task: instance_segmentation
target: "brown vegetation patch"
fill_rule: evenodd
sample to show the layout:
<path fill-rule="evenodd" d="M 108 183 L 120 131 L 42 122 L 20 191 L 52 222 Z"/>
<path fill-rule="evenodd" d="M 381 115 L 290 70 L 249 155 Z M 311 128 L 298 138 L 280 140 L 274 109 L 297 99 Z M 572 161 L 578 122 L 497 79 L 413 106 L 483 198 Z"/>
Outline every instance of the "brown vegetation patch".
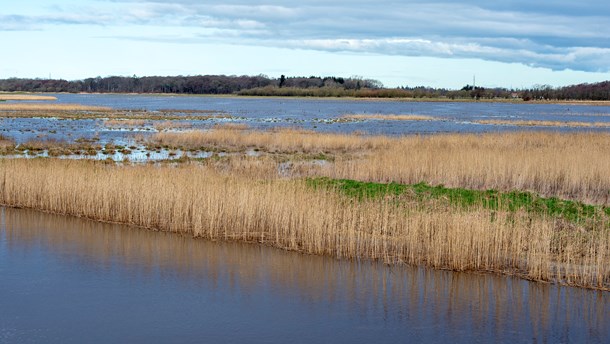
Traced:
<path fill-rule="evenodd" d="M 46 152 L 50 157 L 76 155 L 95 155 L 102 149 L 101 145 L 95 143 L 95 141 L 90 139 L 78 139 L 72 143 L 54 140 L 32 140 L 22 143 L 15 147 L 15 151 L 21 153 L 27 152 L 30 155 L 34 155 Z"/>
<path fill-rule="evenodd" d="M 54 104 L 54 106 L 50 106 L 43 104 L 17 104 L 13 103 L 5 104 L 0 103 L 0 117 L 15 118 L 49 118 L 72 119 L 89 119 L 132 120 L 197 120 L 230 119 L 235 117 L 222 112 L 199 114 L 195 113 L 182 115 L 169 112 L 138 110 L 116 110 L 105 107 L 97 107 L 74 104 Z"/>
<path fill-rule="evenodd" d="M 173 113 L 194 114 L 216 114 L 223 113 L 223 111 L 213 110 L 203 110 L 183 109 L 160 109 L 157 111 L 162 112 Z"/>
<path fill-rule="evenodd" d="M 112 111 L 112 109 L 108 107 L 94 106 L 90 106 L 78 104 L 60 104 L 52 103 L 48 104 L 44 103 L 0 103 L 0 111 L 98 111 Z"/>
<path fill-rule="evenodd" d="M 590 128 L 610 128 L 610 122 L 589 122 L 567 121 L 550 121 L 528 120 L 481 120 L 475 122 L 480 124 L 503 125 L 526 126 L 556 127 L 567 127 Z"/>
<path fill-rule="evenodd" d="M 410 136 L 392 140 L 387 147 L 359 159 L 337 159 L 334 165 L 325 170 L 327 175 L 334 178 L 344 178 L 380 182 L 393 182 L 412 184 L 424 181 L 436 185 L 442 184 L 448 187 L 458 187 L 470 189 L 525 190 L 544 195 L 579 200 L 587 203 L 610 204 L 610 133 L 565 133 L 521 132 L 497 134 L 456 134 L 425 136 Z"/>
<path fill-rule="evenodd" d="M 147 139 L 146 144 L 150 147 L 168 147 L 176 149 L 239 152 L 254 150 L 277 156 L 284 154 L 317 154 L 323 159 L 333 161 L 311 174 L 339 178 L 378 182 L 395 182 L 405 184 L 425 182 L 435 185 L 473 189 L 521 190 L 534 192 L 548 197 L 552 196 L 598 204 L 610 204 L 610 133 L 549 133 L 541 132 L 468 135 L 460 134 L 396 137 L 320 133 L 291 129 L 280 129 L 272 131 L 234 130 L 220 127 L 209 131 L 192 131 L 177 133 L 158 133 Z"/>
<path fill-rule="evenodd" d="M 365 152 L 388 145 L 392 139 L 384 137 L 371 137 L 342 134 L 328 134 L 296 129 L 277 129 L 266 131 L 245 130 L 233 127 L 220 126 L 210 130 L 199 130 L 177 133 L 158 133 L 148 139 L 147 144 L 189 149 L 209 148 L 230 151 L 244 151 L 250 149 L 257 149 L 268 152 L 277 153 L 332 153 Z"/>
<path fill-rule="evenodd" d="M 183 129 L 192 128 L 193 124 L 188 122 L 170 121 L 159 121 L 154 124 L 154 128 L 159 131 L 173 130 L 176 129 Z"/>
<path fill-rule="evenodd" d="M 401 121 L 428 121 L 438 119 L 433 117 L 424 115 L 400 114 L 348 114 L 340 117 L 343 118 L 361 120 L 378 120 Z"/>
<path fill-rule="evenodd" d="M 570 105 L 577 106 L 610 106 L 610 101 L 606 100 L 533 100 L 535 101 L 530 101 L 531 103 L 550 104 Z"/>
<path fill-rule="evenodd" d="M 0 155 L 5 155 L 14 153 L 15 141 L 11 139 L 0 134 Z"/>
<path fill-rule="evenodd" d="M 141 127 L 148 123 L 146 120 L 140 119 L 109 119 L 104 121 L 104 125 L 108 127 L 116 128 L 135 127 Z"/>
<path fill-rule="evenodd" d="M 53 100 L 57 100 L 57 98 L 52 96 L 33 95 L 29 94 L 12 94 L 0 93 L 0 100 L 23 101 L 38 101 L 47 100 L 51 101 Z"/>

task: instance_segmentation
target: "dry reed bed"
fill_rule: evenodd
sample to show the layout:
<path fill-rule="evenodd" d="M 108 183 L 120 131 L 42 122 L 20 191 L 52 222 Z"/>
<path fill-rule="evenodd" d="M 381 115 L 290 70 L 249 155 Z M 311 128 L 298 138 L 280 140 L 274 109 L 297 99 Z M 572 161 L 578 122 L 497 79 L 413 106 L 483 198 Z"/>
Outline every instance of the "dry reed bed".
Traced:
<path fill-rule="evenodd" d="M 366 119 L 375 120 L 403 121 L 429 121 L 439 119 L 433 117 L 424 115 L 402 114 L 349 114 L 339 117 L 342 118 L 360 120 L 368 120 Z"/>
<path fill-rule="evenodd" d="M 104 126 L 113 128 L 134 127 L 142 127 L 146 125 L 148 123 L 147 120 L 141 119 L 108 119 L 104 121 Z"/>
<path fill-rule="evenodd" d="M 15 141 L 12 139 L 4 136 L 0 134 L 0 155 L 4 155 L 11 154 L 14 150 L 15 145 Z"/>
<path fill-rule="evenodd" d="M 152 120 L 140 119 L 106 119 L 104 122 L 104 126 L 112 128 L 140 128 L 153 127 L 158 131 L 163 131 L 179 129 L 185 129 L 193 127 L 193 123 L 187 122 L 176 121 L 168 120 L 157 120 L 153 122 Z"/>
<path fill-rule="evenodd" d="M 295 180 L 258 180 L 254 177 L 220 174 L 216 170 L 199 165 L 183 165 L 178 167 L 118 166 L 83 161 L 47 160 L 15 160 L 0 160 L 0 204 L 13 207 L 23 207 L 99 220 L 136 225 L 151 229 L 181 233 L 212 239 L 258 242 L 285 249 L 344 258 L 364 258 L 381 259 L 389 263 L 421 264 L 436 268 L 464 271 L 491 271 L 508 274 L 516 274 L 533 280 L 550 281 L 592 288 L 606 289 L 610 288 L 610 231 L 602 227 L 592 230 L 562 229 L 557 220 L 520 213 L 479 209 L 466 211 L 438 203 L 429 203 L 424 206 L 387 199 L 354 202 L 331 190 L 314 190 Z"/>
<path fill-rule="evenodd" d="M 378 182 L 393 182 L 412 184 L 424 181 L 432 184 L 473 189 L 523 190 L 535 192 L 548 197 L 552 196 L 597 204 L 610 205 L 610 133 L 550 133 L 540 132 L 489 134 L 456 134 L 425 136 L 389 137 L 318 133 L 295 130 L 258 131 L 222 129 L 207 131 L 194 131 L 179 133 L 160 133 L 149 137 L 148 145 L 165 145 L 175 148 L 190 149 L 209 148 L 237 151 L 255 148 L 267 152 L 286 153 L 322 153 L 335 155 L 335 161 L 311 172 L 314 175 Z"/>
<path fill-rule="evenodd" d="M 193 123 L 186 122 L 170 121 L 161 121 L 154 123 L 154 128 L 158 131 L 165 131 L 169 130 L 186 129 L 191 128 L 193 127 Z"/>
<path fill-rule="evenodd" d="M 586 128 L 610 128 L 610 122 L 589 122 L 567 121 L 551 121 L 529 120 L 481 120 L 474 122 L 480 124 L 503 125 L 526 126 L 554 127 L 563 127 Z"/>
<path fill-rule="evenodd" d="M 112 111 L 112 109 L 108 107 L 96 106 L 90 106 L 78 104 L 59 104 L 53 103 L 49 104 L 43 103 L 0 103 L 0 111 L 68 111 Z"/>
<path fill-rule="evenodd" d="M 53 100 L 57 100 L 57 98 L 52 96 L 31 95 L 29 94 L 10 94 L 0 93 L 0 100 L 6 100 L 17 101 L 15 100 L 24 101 L 38 101 L 47 100 L 51 101 Z"/>
<path fill-rule="evenodd" d="M 381 182 L 393 182 L 411 184 L 423 181 L 436 185 L 442 184 L 448 187 L 460 187 L 470 189 L 527 190 L 546 196 L 552 196 L 597 204 L 610 205 L 610 134 L 606 133 L 520 133 L 469 135 L 454 134 L 400 138 L 386 148 L 360 159 L 339 159 L 324 172 L 329 177 Z"/>
<path fill-rule="evenodd" d="M 231 151 L 244 151 L 248 149 L 259 149 L 267 152 L 286 153 L 333 153 L 366 152 L 374 149 L 387 148 L 392 140 L 391 138 L 377 137 L 371 137 L 343 134 L 330 134 L 294 129 L 277 129 L 266 131 L 245 130 L 241 127 L 229 127 L 221 126 L 211 130 L 195 130 L 177 133 L 157 133 L 147 140 L 148 145 L 158 145 L 188 149 L 210 148 Z"/>

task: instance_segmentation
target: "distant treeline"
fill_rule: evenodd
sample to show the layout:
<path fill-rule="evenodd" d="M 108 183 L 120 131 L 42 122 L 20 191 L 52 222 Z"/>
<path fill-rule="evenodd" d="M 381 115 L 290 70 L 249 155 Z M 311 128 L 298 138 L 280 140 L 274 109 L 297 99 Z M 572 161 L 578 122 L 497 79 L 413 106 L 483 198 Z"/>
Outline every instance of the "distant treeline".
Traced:
<path fill-rule="evenodd" d="M 247 76 L 204 75 L 206 76 L 170 76 L 128 77 L 118 76 L 90 78 L 82 80 L 69 81 L 58 79 L 29 79 L 13 78 L 0 80 L 0 91 L 11 92 L 127 93 L 209 94 L 214 95 L 233 94 L 249 96 L 290 96 L 408 98 L 489 99 L 508 99 L 521 98 L 526 101 L 531 100 L 610 100 L 610 81 L 590 84 L 582 84 L 563 87 L 537 86 L 530 89 L 515 90 L 503 88 L 486 88 L 467 85 L 459 90 L 418 86 L 412 87 L 384 88 L 381 82 L 373 79 L 311 76 L 307 77 L 287 77 L 271 78 L 265 75 Z"/>
<path fill-rule="evenodd" d="M 606 100 L 610 100 L 610 81 L 603 81 L 605 82 L 593 83 L 587 83 L 562 87 L 557 88 L 547 85 L 534 87 L 534 88 L 522 91 L 521 96 L 524 100 Z"/>
<path fill-rule="evenodd" d="M 0 91 L 20 92 L 64 92 L 77 93 L 81 92 L 96 93 L 163 93 L 186 94 L 233 94 L 246 90 L 269 87 L 313 89 L 320 88 L 336 88 L 345 90 L 367 88 L 381 88 L 382 84 L 375 80 L 355 78 L 325 77 L 288 77 L 282 76 L 276 80 L 263 75 L 248 76 L 204 75 L 206 76 L 172 76 L 126 77 L 118 76 L 90 78 L 82 80 L 68 81 L 59 79 L 28 79 L 14 78 L 0 80 Z"/>
<path fill-rule="evenodd" d="M 394 88 L 372 87 L 363 87 L 349 88 L 330 86 L 304 88 L 298 87 L 280 87 L 273 85 L 268 86 L 242 90 L 238 92 L 239 95 L 262 96 L 291 96 L 334 97 L 351 97 L 374 98 L 441 98 L 456 99 L 489 98 L 489 99 L 518 97 L 518 95 L 508 90 L 499 88 L 489 89 L 485 89 L 481 87 L 472 88 L 471 86 L 466 86 L 460 90 L 450 90 L 442 88 L 420 87 L 400 87 Z"/>

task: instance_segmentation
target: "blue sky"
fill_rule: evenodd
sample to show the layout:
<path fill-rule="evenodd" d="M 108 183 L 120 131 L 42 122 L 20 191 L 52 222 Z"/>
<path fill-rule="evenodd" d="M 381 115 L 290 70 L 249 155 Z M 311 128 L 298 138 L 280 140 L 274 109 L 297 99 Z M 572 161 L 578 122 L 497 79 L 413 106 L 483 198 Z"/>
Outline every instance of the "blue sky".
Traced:
<path fill-rule="evenodd" d="M 209 74 L 246 75 L 318 75 L 357 76 L 376 79 L 391 87 L 401 85 L 458 88 L 471 82 L 474 74 L 478 84 L 489 87 L 500 86 L 520 88 L 541 84 L 559 85 L 610 80 L 610 1 L 435 1 L 342 0 L 258 1 L 234 0 L 217 1 L 97 0 L 30 0 L 26 1 L 6 1 L 0 12 L 0 39 L 4 48 L 0 58 L 0 77 L 26 77 L 78 79 L 95 76 L 122 75 L 186 75 Z"/>

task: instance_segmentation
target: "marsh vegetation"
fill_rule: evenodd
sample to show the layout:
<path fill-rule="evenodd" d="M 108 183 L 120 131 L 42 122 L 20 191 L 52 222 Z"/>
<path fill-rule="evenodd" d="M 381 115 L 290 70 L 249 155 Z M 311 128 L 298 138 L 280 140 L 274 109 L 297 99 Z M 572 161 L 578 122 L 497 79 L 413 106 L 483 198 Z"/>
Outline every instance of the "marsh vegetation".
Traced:
<path fill-rule="evenodd" d="M 104 221 L 130 224 L 156 230 L 176 232 L 217 240 L 243 240 L 311 254 L 322 254 L 345 258 L 379 259 L 389 263 L 405 263 L 462 271 L 490 271 L 521 276 L 525 278 L 600 289 L 610 289 L 610 211 L 608 207 L 610 190 L 610 136 L 605 133 L 528 133 L 394 137 L 321 133 L 295 129 L 253 130 L 243 125 L 227 125 L 204 131 L 162 132 L 142 139 L 146 149 L 225 152 L 231 154 L 195 160 L 184 156 L 170 164 L 138 164 L 50 159 L 0 159 L 0 204 L 28 208 Z M 122 148 L 81 141 L 83 151 L 115 150 Z M 60 149 L 52 146 L 37 148 L 34 143 L 27 143 L 28 149 Z"/>
<path fill-rule="evenodd" d="M 378 120 L 401 121 L 425 121 L 438 119 L 431 116 L 422 115 L 404 114 L 348 114 L 340 117 L 342 118 L 362 120 Z"/>
<path fill-rule="evenodd" d="M 495 189 L 503 191 L 526 190 L 546 196 L 577 200 L 590 203 L 608 204 L 610 196 L 610 155 L 610 133 L 518 133 L 470 135 L 458 134 L 395 137 L 322 133 L 292 129 L 281 129 L 262 131 L 220 127 L 213 130 L 155 134 L 146 139 L 147 145 L 189 150 L 219 150 L 233 152 L 252 150 L 271 153 L 316 154 L 332 157 L 333 164 L 328 164 L 316 172 L 332 178 L 388 183 L 414 184 L 424 181 L 432 184 L 478 190 Z"/>
<path fill-rule="evenodd" d="M 554 121 L 532 120 L 481 120 L 475 122 L 480 124 L 503 125 L 519 126 L 530 127 L 560 127 L 583 128 L 610 128 L 610 122 L 590 122 L 568 121 Z"/>
<path fill-rule="evenodd" d="M 0 139 L 0 205 L 23 207 L 212 239 L 254 242 L 295 251 L 353 259 L 378 259 L 388 263 L 409 264 L 461 271 L 486 271 L 516 275 L 529 279 L 607 290 L 610 286 L 610 136 L 608 132 L 529 132 L 392 136 L 314 131 L 293 127 L 255 128 L 248 122 L 230 122 L 239 118 L 228 112 L 211 110 L 117 110 L 103 106 L 34 103 L 30 104 L 6 103 L 0 112 L 4 124 L 30 117 L 96 123 L 94 136 L 64 139 L 40 138 L 16 139 L 7 134 Z M 439 116 L 346 112 L 323 120 L 334 123 L 389 123 L 395 125 L 439 122 Z M 128 140 L 116 141 L 99 138 L 97 130 L 131 133 Z M 213 120 L 202 130 L 197 121 Z M 547 126 L 559 125 L 564 122 L 546 121 Z"/>
<path fill-rule="evenodd" d="M 16 93 L 0 93 L 0 101 L 31 101 L 52 100 L 56 100 L 57 98 L 53 96 L 36 95 L 32 94 Z"/>
<path fill-rule="evenodd" d="M 499 197 L 493 207 L 487 204 L 474 202 L 468 207 L 448 201 L 443 197 L 419 197 L 406 192 L 386 193 L 381 197 L 354 197 L 341 192 L 341 187 L 315 187 L 305 179 L 279 178 L 273 162 L 267 159 L 242 158 L 223 163 L 212 161 L 202 164 L 120 166 L 84 161 L 11 159 L 0 162 L 0 174 L 4 176 L 0 194 L 0 203 L 7 206 L 32 208 L 55 213 L 85 217 L 96 220 L 129 224 L 151 229 L 182 233 L 215 240 L 242 240 L 313 254 L 327 254 L 342 258 L 380 259 L 388 263 L 421 264 L 436 268 L 464 271 L 490 271 L 521 276 L 529 279 L 604 289 L 610 287 L 610 232 L 608 228 L 608 215 L 603 209 L 581 218 L 562 217 L 550 212 L 529 211 L 527 206 L 517 207 Z"/>
<path fill-rule="evenodd" d="M 174 110 L 170 109 L 154 111 L 140 110 L 122 110 L 104 106 L 96 106 L 76 104 L 34 103 L 0 103 L 0 118 L 46 118 L 69 119 L 95 119 L 118 120 L 194 120 L 227 119 L 234 117 L 222 111 L 206 110 Z"/>

